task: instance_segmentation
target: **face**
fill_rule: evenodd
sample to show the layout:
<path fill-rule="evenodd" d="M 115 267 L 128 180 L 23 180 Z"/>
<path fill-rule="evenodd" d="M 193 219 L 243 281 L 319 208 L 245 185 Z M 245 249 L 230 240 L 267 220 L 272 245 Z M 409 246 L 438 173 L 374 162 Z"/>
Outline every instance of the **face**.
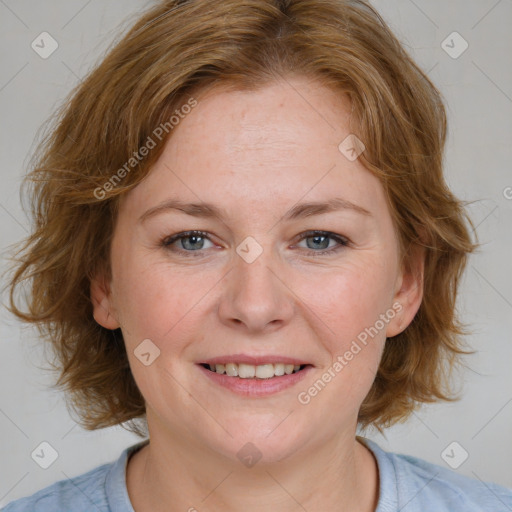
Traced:
<path fill-rule="evenodd" d="M 109 328 L 121 326 L 133 374 L 145 399 L 150 429 L 170 432 L 231 459 L 248 441 L 257 447 L 266 461 L 278 460 L 314 448 L 342 433 L 354 434 L 359 407 L 371 387 L 387 337 L 394 336 L 412 320 L 421 300 L 416 281 L 400 269 L 397 239 L 381 183 L 356 160 L 349 159 L 338 147 L 351 133 L 349 100 L 305 78 L 294 78 L 250 92 L 235 92 L 217 88 L 197 97 L 199 103 L 174 130 L 159 159 L 145 180 L 123 197 L 111 246 L 112 281 L 94 280 L 92 290 L 96 321 Z M 301 366 L 298 372 L 269 378 L 222 375 L 203 365 L 229 363 L 230 373 L 265 376 L 283 372 L 282 364 Z M 337 199 L 336 209 L 320 212 L 320 208 L 297 209 L 305 203 L 326 204 Z M 212 208 L 171 207 L 170 201 L 200 204 L 209 203 Z"/>

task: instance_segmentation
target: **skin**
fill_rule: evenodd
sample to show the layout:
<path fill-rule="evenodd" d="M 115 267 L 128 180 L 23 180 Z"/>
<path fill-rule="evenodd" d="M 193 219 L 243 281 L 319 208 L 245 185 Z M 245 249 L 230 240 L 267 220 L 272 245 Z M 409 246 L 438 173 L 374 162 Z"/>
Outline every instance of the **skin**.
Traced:
<path fill-rule="evenodd" d="M 358 160 L 349 161 L 337 147 L 351 132 L 349 99 L 303 77 L 292 77 L 249 93 L 216 88 L 196 97 L 200 103 L 177 126 L 147 178 L 122 198 L 111 247 L 112 280 L 107 281 L 99 274 L 90 286 L 96 321 L 104 327 L 122 329 L 132 372 L 146 401 L 150 443 L 131 458 L 127 470 L 127 489 L 136 512 L 168 510 L 227 511 L 297 510 L 374 512 L 378 501 L 378 467 L 370 451 L 356 440 L 357 414 L 371 386 L 385 345 L 411 322 L 422 300 L 423 256 L 411 257 L 411 271 L 405 272 L 400 264 L 397 239 L 381 183 Z M 202 374 L 195 363 L 212 357 L 234 353 L 288 355 L 308 361 L 315 366 L 304 381 L 267 398 L 242 397 L 214 384 Z M 365 327 L 371 326 L 398 301 L 403 309 L 305 406 L 296 397 L 319 379 Z M 188 202 L 211 202 L 227 211 L 224 221 L 212 218 L 196 218 L 173 209 L 139 222 L 142 213 L 172 197 Z M 326 201 L 336 195 L 369 210 L 371 216 L 346 209 L 287 222 L 281 219 L 297 202 Z M 160 356 L 147 367 L 134 356 L 134 349 L 147 338 L 160 349 Z M 264 252 L 249 264 L 235 250 L 248 235 L 256 239 Z M 249 441 L 262 453 L 262 458 L 250 469 L 241 463 L 236 453 Z M 205 230 L 211 239 L 181 240 L 166 248 L 161 242 L 167 237 L 188 230 Z M 346 247 L 331 239 L 298 238 L 307 230 L 329 231 L 349 239 Z M 314 253 L 336 247 L 341 250 L 317 257 Z"/>

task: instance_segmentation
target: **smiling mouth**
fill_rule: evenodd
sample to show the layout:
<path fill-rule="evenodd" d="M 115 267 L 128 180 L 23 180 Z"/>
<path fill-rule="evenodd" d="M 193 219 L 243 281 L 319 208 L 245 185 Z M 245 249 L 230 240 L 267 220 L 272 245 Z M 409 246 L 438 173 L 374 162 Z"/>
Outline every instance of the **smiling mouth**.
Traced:
<path fill-rule="evenodd" d="M 203 363 L 200 365 L 214 373 L 224 374 L 230 377 L 236 377 L 244 379 L 268 379 L 300 372 L 305 368 L 313 365 L 308 364 L 302 365 L 285 364 L 283 363 L 255 365 L 241 363 L 211 364 Z"/>
<path fill-rule="evenodd" d="M 243 379 L 270 379 L 274 377 L 280 377 L 284 375 L 289 375 L 300 372 L 305 368 L 313 365 L 307 364 L 297 365 L 280 363 L 272 364 L 264 364 L 256 365 L 240 363 L 212 364 L 202 363 L 201 366 L 212 372 L 231 377 L 237 377 Z"/>

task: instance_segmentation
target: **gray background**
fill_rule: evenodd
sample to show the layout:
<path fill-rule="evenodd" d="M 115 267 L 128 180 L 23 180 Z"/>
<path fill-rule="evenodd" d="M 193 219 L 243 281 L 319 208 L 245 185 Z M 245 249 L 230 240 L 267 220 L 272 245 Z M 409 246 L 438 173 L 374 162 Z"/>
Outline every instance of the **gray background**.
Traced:
<path fill-rule="evenodd" d="M 447 182 L 461 199 L 477 200 L 469 209 L 483 247 L 472 256 L 462 285 L 459 308 L 465 321 L 471 324 L 475 332 L 467 340 L 478 353 L 466 359 L 467 368 L 459 377 L 464 397 L 459 403 L 424 406 L 406 423 L 387 430 L 384 437 L 375 433 L 368 435 L 385 449 L 415 455 L 443 466 L 460 464 L 466 451 L 469 457 L 455 470 L 462 474 L 512 487 L 512 345 L 511 341 L 512 317 L 511 235 L 512 207 L 511 140 L 512 130 L 512 31 L 512 0 L 381 0 L 373 2 L 398 36 L 443 93 L 448 104 L 449 138 L 446 159 Z M 127 27 L 146 3 L 140 0 L 54 0 L 50 1 L 0 0 L 1 110 L 1 163 L 0 220 L 3 257 L 8 245 L 25 236 L 28 223 L 20 205 L 19 185 L 42 124 L 119 33 L 119 27 Z M 43 350 L 33 330 L 24 327 L 4 310 L 0 309 L 0 505 L 33 492 L 59 479 L 75 476 L 102 463 L 116 459 L 122 449 L 140 439 L 118 427 L 94 432 L 84 431 L 71 420 L 61 394 L 47 387 L 53 382 L 52 375 L 37 368 L 43 364 Z M 46 471 L 37 465 L 30 455 L 43 440 L 53 445 L 59 456 Z M 48 59 L 42 59 L 31 47 L 32 42 L 43 31 L 49 32 L 60 46 Z M 456 59 L 446 53 L 441 44 L 455 30 L 469 43 L 469 48 Z M 462 41 L 448 39 L 448 44 L 458 50 Z"/>

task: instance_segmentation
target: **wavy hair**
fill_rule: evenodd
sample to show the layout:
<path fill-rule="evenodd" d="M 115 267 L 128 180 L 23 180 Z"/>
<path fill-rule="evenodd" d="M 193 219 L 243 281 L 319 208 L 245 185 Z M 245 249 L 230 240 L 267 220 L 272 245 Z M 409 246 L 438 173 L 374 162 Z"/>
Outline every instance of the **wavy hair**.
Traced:
<path fill-rule="evenodd" d="M 195 94 L 222 83 L 239 90 L 253 90 L 279 79 L 298 75 L 311 78 L 350 98 L 354 134 L 364 142 L 366 148 L 359 158 L 365 167 L 381 180 L 399 240 L 403 266 L 407 265 L 411 246 L 420 245 L 426 249 L 422 304 L 410 325 L 385 346 L 382 359 L 372 387 L 360 409 L 358 423 L 363 429 L 373 424 L 378 430 L 406 419 L 419 403 L 453 399 L 450 374 L 464 352 L 462 336 L 468 333 L 456 314 L 457 289 L 469 254 L 476 248 L 467 225 L 473 225 L 462 204 L 449 190 L 443 176 L 443 157 L 447 126 L 445 106 L 440 92 L 404 49 L 377 11 L 363 0 L 165 0 L 144 12 L 63 103 L 37 151 L 26 181 L 34 221 L 33 228 L 16 253 L 9 282 L 11 311 L 21 320 L 34 323 L 53 349 L 52 367 L 60 372 L 56 385 L 67 391 L 68 403 L 87 430 L 120 424 L 142 436 L 146 405 L 132 375 L 120 329 L 109 331 L 94 321 L 90 293 L 90 280 L 101 270 L 110 278 L 110 245 L 121 195 L 136 186 L 148 173 L 172 132 L 171 120 Z M 25 281 L 28 286 L 24 306 L 18 305 L 18 289 Z M 155 146 L 142 158 L 135 157 L 151 138 Z M 154 135 L 156 127 L 163 127 L 160 139 Z"/>

